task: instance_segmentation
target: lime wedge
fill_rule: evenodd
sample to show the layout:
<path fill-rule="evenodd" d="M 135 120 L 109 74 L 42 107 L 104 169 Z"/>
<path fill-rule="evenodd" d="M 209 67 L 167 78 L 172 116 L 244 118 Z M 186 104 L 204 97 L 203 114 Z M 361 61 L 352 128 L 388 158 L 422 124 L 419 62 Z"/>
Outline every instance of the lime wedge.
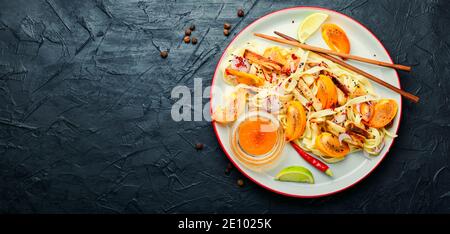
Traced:
<path fill-rule="evenodd" d="M 300 166 L 291 166 L 283 169 L 276 175 L 275 179 L 281 181 L 290 182 L 307 183 L 314 184 L 314 178 L 311 172 L 311 171 L 304 167 Z"/>
<path fill-rule="evenodd" d="M 317 31 L 324 21 L 328 18 L 328 14 L 318 13 L 313 13 L 305 18 L 300 25 L 298 29 L 298 40 L 302 43 L 303 43 L 316 31 Z"/>

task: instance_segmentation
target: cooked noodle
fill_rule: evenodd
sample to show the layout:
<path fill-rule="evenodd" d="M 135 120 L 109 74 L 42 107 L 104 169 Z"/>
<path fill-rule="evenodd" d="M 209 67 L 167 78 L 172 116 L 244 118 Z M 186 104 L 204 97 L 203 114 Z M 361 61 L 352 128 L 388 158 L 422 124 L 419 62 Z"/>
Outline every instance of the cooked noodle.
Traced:
<path fill-rule="evenodd" d="M 235 85 L 235 89 L 245 89 L 251 94 L 247 96 L 247 101 L 251 110 L 264 110 L 277 116 L 282 127 L 286 129 L 286 105 L 289 101 L 297 100 L 304 106 L 307 113 L 307 119 L 304 134 L 295 141 L 301 148 L 314 154 L 330 164 L 342 161 L 345 157 L 336 158 L 323 155 L 316 145 L 318 135 L 330 128 L 328 120 L 336 124 L 330 127 L 336 131 L 329 131 L 337 135 L 350 123 L 367 131 L 370 136 L 363 139 L 360 145 L 349 142 L 350 152 L 363 150 L 369 155 L 377 155 L 382 150 L 386 137 L 397 137 L 384 128 L 366 127 L 363 123 L 362 115 L 354 108 L 363 103 L 379 100 L 378 96 L 374 93 L 371 84 L 366 78 L 312 52 L 295 49 L 285 49 L 277 47 L 275 49 L 287 60 L 291 73 L 286 74 L 271 72 L 260 72 L 263 68 L 257 64 L 250 65 L 249 73 L 263 77 L 266 81 L 262 86 L 256 87 L 243 84 L 237 84 L 233 81 L 233 77 L 224 73 L 224 78 L 227 83 Z M 332 109 L 320 109 L 310 96 L 317 95 L 318 89 L 316 80 L 322 73 L 331 76 L 348 89 L 350 95 L 344 98 L 341 104 Z M 233 61 L 234 56 L 243 56 L 245 49 L 249 49 L 260 54 L 264 54 L 264 48 L 253 43 L 247 43 L 244 47 L 233 51 L 229 55 L 229 61 Z M 289 56 L 298 57 L 299 61 L 297 67 L 293 67 L 294 62 L 289 60 Z M 252 164 L 259 161 L 238 156 Z M 301 89 L 307 86 L 311 93 Z M 229 67 L 231 62 L 228 62 L 224 68 Z M 274 104 L 277 108 L 268 108 Z"/>

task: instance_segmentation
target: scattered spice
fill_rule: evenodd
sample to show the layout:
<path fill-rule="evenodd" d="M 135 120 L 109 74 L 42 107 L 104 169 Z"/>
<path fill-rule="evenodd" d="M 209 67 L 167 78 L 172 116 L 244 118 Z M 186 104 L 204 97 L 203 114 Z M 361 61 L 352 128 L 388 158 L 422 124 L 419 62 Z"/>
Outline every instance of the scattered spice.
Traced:
<path fill-rule="evenodd" d="M 239 179 L 237 180 L 237 184 L 239 187 L 243 187 L 244 186 L 244 182 L 243 179 Z"/>
<path fill-rule="evenodd" d="M 192 32 L 190 29 L 186 29 L 185 31 L 185 35 L 188 36 L 190 36 Z"/>
<path fill-rule="evenodd" d="M 231 24 L 227 23 L 224 23 L 224 29 L 230 29 L 231 28 Z"/>
<path fill-rule="evenodd" d="M 243 9 L 238 9 L 237 15 L 239 16 L 237 17 L 243 17 L 244 16 L 244 12 Z"/>
<path fill-rule="evenodd" d="M 223 33 L 224 33 L 225 36 L 228 36 L 230 33 L 228 29 L 224 29 Z"/>
<path fill-rule="evenodd" d="M 192 44 L 195 44 L 193 45 L 197 44 L 198 40 L 196 37 L 192 37 Z"/>
<path fill-rule="evenodd" d="M 246 63 L 245 62 L 243 57 L 239 56 L 235 56 L 235 58 L 237 61 L 238 62 L 234 65 L 238 68 L 247 67 Z"/>
<path fill-rule="evenodd" d="M 192 31 L 196 30 L 195 29 L 195 25 L 193 24 L 188 28 Z"/>
<path fill-rule="evenodd" d="M 204 148 L 204 144 L 200 143 L 196 143 L 195 145 L 195 149 L 198 150 L 202 150 Z"/>
<path fill-rule="evenodd" d="M 167 58 L 168 54 L 168 51 L 162 51 L 161 50 L 160 55 L 162 58 Z"/>
<path fill-rule="evenodd" d="M 225 170 L 225 175 L 229 175 L 231 173 L 231 169 L 227 168 Z"/>
<path fill-rule="evenodd" d="M 294 23 L 294 20 L 292 20 L 292 23 Z"/>
<path fill-rule="evenodd" d="M 189 36 L 185 36 L 183 40 L 185 43 L 189 43 L 190 41 L 190 37 Z"/>

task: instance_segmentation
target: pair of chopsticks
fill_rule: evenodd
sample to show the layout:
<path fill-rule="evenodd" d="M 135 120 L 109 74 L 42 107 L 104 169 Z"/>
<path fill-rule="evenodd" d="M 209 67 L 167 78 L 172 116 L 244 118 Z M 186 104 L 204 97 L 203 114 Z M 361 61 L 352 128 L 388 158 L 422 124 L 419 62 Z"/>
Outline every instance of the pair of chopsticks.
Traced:
<path fill-rule="evenodd" d="M 397 64 L 393 64 L 371 59 L 361 57 L 353 55 L 342 53 L 313 46 L 301 43 L 297 40 L 289 36 L 279 32 L 275 31 L 274 33 L 283 38 L 276 37 L 258 33 L 254 33 L 255 36 L 280 43 L 290 45 L 315 52 L 321 56 L 357 73 L 364 76 L 377 83 L 398 93 L 402 96 L 416 103 L 419 101 L 419 97 L 398 88 L 374 76 L 339 59 L 330 55 L 334 55 L 343 58 L 355 60 L 372 64 L 406 71 L 410 71 L 412 67 Z"/>

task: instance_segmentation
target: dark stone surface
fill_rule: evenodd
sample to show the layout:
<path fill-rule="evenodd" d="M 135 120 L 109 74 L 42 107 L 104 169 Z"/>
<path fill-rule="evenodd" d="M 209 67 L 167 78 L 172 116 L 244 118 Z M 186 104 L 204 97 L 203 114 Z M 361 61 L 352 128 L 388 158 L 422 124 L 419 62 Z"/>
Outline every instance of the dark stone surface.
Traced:
<path fill-rule="evenodd" d="M 449 166 L 450 112 L 449 93 L 450 87 L 450 3 L 444 0 L 414 1 L 330 1 L 326 0 L 288 1 L 134 1 L 114 0 L 82 1 L 56 0 L 16 1 L 0 0 L 0 213 L 181 213 L 185 212 L 232 213 L 248 212 L 265 213 L 448 213 L 450 209 L 450 170 Z M 234 168 L 229 175 L 224 174 L 228 161 L 217 143 L 210 123 L 206 121 L 188 122 L 173 122 L 170 116 L 171 105 L 176 101 L 170 98 L 171 89 L 178 84 L 193 87 L 193 78 L 200 78 L 209 86 L 217 62 L 223 50 L 237 32 L 262 15 L 280 9 L 299 5 L 316 5 L 338 10 L 360 21 L 380 37 L 396 62 L 415 65 L 412 73 L 400 73 L 402 88 L 421 96 L 419 105 L 404 101 L 402 121 L 398 138 L 388 156 L 372 175 L 353 188 L 330 197 L 303 200 L 284 197 L 267 191 L 244 179 L 245 184 L 241 189 L 236 181 L 243 177 Z M 182 43 L 184 31 L 192 23 L 196 25 L 195 35 L 200 41 L 195 45 Z M 231 36 L 223 37 L 223 22 L 232 23 Z M 246 10 L 245 18 L 238 18 L 236 14 L 238 7 Z M 160 50 L 170 50 L 167 59 L 160 58 Z M 203 150 L 196 151 L 194 144 L 205 143 Z"/>

